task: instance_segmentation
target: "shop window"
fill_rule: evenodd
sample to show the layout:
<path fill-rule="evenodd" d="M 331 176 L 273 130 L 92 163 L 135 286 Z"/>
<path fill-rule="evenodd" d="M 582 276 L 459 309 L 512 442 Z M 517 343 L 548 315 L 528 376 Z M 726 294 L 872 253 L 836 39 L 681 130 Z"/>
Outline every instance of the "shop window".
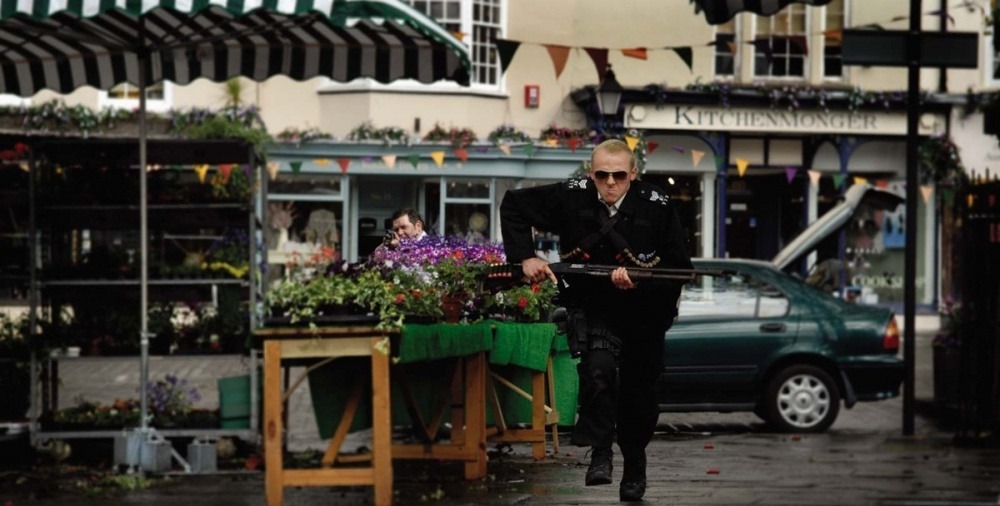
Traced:
<path fill-rule="evenodd" d="M 471 85 L 486 85 L 494 87 L 498 84 L 500 75 L 499 62 L 493 41 L 497 38 L 502 38 L 502 16 L 505 0 L 403 0 L 435 20 L 450 31 L 464 33 L 470 45 L 471 71 Z M 472 15 L 463 15 L 470 12 Z"/>
<path fill-rule="evenodd" d="M 715 75 L 722 77 L 730 77 L 735 75 L 735 57 L 734 53 L 735 43 L 735 17 L 729 21 L 721 25 L 716 26 L 715 43 Z"/>
<path fill-rule="evenodd" d="M 824 18 L 825 22 L 823 37 L 823 75 L 827 78 L 839 78 L 843 77 L 842 46 L 842 31 L 846 24 L 846 20 L 844 0 L 832 0 L 825 8 Z"/>
<path fill-rule="evenodd" d="M 105 92 L 101 92 L 101 106 L 125 109 L 134 109 L 138 107 L 139 101 L 139 88 L 134 85 L 126 82 L 117 85 Z M 146 86 L 147 109 L 156 112 L 166 112 L 170 107 L 172 89 L 169 83 L 162 82 Z"/>
<path fill-rule="evenodd" d="M 290 261 L 304 261 L 319 252 L 332 253 L 334 259 L 345 258 L 345 209 L 344 200 L 346 181 L 341 178 L 300 173 L 296 174 L 283 174 L 277 179 L 268 183 L 268 201 L 265 207 L 262 231 L 268 251 L 268 281 L 283 277 L 285 264 Z"/>
<path fill-rule="evenodd" d="M 983 66 L 985 74 L 985 86 L 994 87 L 1000 86 L 1000 52 L 994 49 L 993 40 L 996 35 L 987 35 L 984 39 L 983 46 L 984 50 L 983 53 L 986 60 Z"/>
<path fill-rule="evenodd" d="M 444 235 L 463 237 L 471 241 L 493 241 L 493 224 L 491 216 L 493 216 L 492 181 L 488 179 L 464 178 L 442 178 L 440 186 L 443 190 L 443 197 L 440 201 L 443 205 L 443 220 L 441 228 Z"/>
<path fill-rule="evenodd" d="M 770 17 L 756 17 L 754 44 L 754 75 L 760 77 L 793 77 L 800 78 L 806 76 L 806 48 L 807 30 L 806 7 L 799 4 L 792 4 Z M 770 59 L 767 58 L 770 51 Z"/>

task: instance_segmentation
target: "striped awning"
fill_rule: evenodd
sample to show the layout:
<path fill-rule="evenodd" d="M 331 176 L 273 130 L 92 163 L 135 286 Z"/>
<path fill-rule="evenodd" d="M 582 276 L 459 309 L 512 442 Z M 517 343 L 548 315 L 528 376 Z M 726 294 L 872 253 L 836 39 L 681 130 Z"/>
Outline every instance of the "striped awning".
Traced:
<path fill-rule="evenodd" d="M 145 82 L 150 85 L 164 80 L 183 85 L 201 77 L 220 82 L 240 75 L 260 82 L 278 74 L 301 80 L 324 75 L 340 82 L 366 76 L 384 83 L 404 78 L 427 82 L 447 79 L 468 83 L 468 53 L 464 45 L 435 22 L 397 0 L 312 0 L 280 1 L 228 0 L 188 1 L 166 0 L 127 1 L 87 0 L 77 1 L 23 0 L 0 0 L 0 92 L 28 96 L 46 88 L 64 94 L 86 84 L 104 90 L 124 82 L 139 84 L 140 54 L 149 55 Z"/>
<path fill-rule="evenodd" d="M 726 23 L 738 13 L 743 11 L 747 11 L 766 16 L 772 15 L 792 3 L 799 3 L 813 5 L 826 5 L 832 0 L 690 0 L 695 6 L 696 13 L 704 10 L 705 17 L 708 23 L 714 25 Z"/>

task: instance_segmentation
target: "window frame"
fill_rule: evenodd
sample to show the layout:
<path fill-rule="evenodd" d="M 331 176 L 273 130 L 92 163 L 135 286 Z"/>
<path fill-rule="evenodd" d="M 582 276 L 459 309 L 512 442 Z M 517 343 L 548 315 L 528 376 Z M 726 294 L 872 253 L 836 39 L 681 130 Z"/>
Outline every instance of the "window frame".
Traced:
<path fill-rule="evenodd" d="M 1000 88 L 1000 77 L 994 77 L 996 73 L 1000 73 L 1000 52 L 993 51 L 993 42 L 995 35 L 984 31 L 983 40 L 983 60 L 982 64 L 983 72 L 983 83 L 984 87 L 992 89 Z"/>
<path fill-rule="evenodd" d="M 170 110 L 172 104 L 174 83 L 163 81 L 163 99 L 146 99 L 146 111 L 151 112 L 164 113 Z M 137 110 L 139 107 L 139 99 L 126 99 L 112 98 L 108 90 L 100 90 L 98 97 L 98 104 L 99 108 L 107 107 L 117 109 Z"/>
<path fill-rule="evenodd" d="M 802 52 L 802 75 L 772 75 L 776 59 L 773 44 L 774 36 L 770 30 L 767 34 L 772 41 L 772 57 L 771 64 L 767 70 L 767 74 L 757 74 L 757 52 L 755 46 L 751 63 L 750 75 L 751 79 L 758 79 L 770 81 L 808 81 L 810 77 L 810 70 L 813 63 L 807 50 Z M 786 33 L 782 38 L 787 39 L 790 48 L 793 44 L 791 36 L 801 36 L 805 38 L 807 46 L 811 30 L 811 7 L 806 5 L 793 3 L 771 16 L 765 17 L 753 16 L 749 31 L 753 35 L 750 39 L 742 42 L 748 42 L 758 39 L 758 22 L 764 20 L 773 25 L 778 16 L 783 14 L 790 16 L 793 9 L 803 9 L 803 16 L 805 25 L 801 34 Z M 792 54 L 789 49 L 786 59 L 790 62 Z"/>
<path fill-rule="evenodd" d="M 827 75 L 826 70 L 826 45 L 827 37 L 824 33 L 828 30 L 827 23 L 828 18 L 827 16 L 829 4 L 822 7 L 822 26 L 820 32 L 823 41 L 822 50 L 822 58 L 819 58 L 819 74 L 823 81 L 834 82 L 845 81 L 847 78 L 847 66 L 842 63 L 843 58 L 841 52 L 841 73 L 838 75 Z M 850 4 L 847 0 L 843 0 L 842 5 L 843 9 L 842 14 L 842 30 L 847 28 L 849 25 Z"/>
<path fill-rule="evenodd" d="M 684 296 L 687 291 L 687 283 L 682 289 L 678 305 L 679 315 L 686 321 L 734 320 L 741 319 L 763 320 L 787 318 L 791 314 L 792 308 L 792 300 L 788 293 L 780 288 L 775 284 L 767 281 L 760 277 L 744 271 L 723 272 L 721 275 L 704 274 L 696 277 L 701 280 L 701 286 L 709 286 L 714 298 L 720 283 L 713 281 L 722 278 L 728 279 L 738 275 L 746 279 L 746 286 L 755 286 L 755 293 L 753 314 L 749 315 L 738 311 L 724 311 L 734 308 L 719 306 L 720 311 L 707 313 L 693 313 L 684 309 Z M 760 287 L 768 287 L 781 295 L 786 302 L 784 313 L 761 316 L 762 291 Z M 706 278 L 711 278 L 712 281 L 706 282 Z"/>

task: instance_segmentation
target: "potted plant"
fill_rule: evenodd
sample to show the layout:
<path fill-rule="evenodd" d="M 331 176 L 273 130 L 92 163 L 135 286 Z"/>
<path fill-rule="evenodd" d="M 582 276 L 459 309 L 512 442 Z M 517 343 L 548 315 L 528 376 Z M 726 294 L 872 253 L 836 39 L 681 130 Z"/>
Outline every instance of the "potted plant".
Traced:
<path fill-rule="evenodd" d="M 541 283 L 521 284 L 496 292 L 486 298 L 486 308 L 491 317 L 503 320 L 522 322 L 544 322 L 556 305 L 555 298 L 558 292 L 556 284 L 546 281 Z"/>
<path fill-rule="evenodd" d="M 28 364 L 31 352 L 27 317 L 12 318 L 5 313 L 0 313 L 0 385 L 4 385 L 0 392 L 0 420 L 19 420 L 23 418 L 29 407 L 30 376 Z"/>

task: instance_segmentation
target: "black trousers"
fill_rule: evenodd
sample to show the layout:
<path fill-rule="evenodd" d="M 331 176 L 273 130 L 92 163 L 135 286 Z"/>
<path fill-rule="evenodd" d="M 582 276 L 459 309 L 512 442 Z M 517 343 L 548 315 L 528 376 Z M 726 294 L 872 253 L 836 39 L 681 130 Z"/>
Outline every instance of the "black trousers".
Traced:
<path fill-rule="evenodd" d="M 617 353 L 605 348 L 591 349 L 584 353 L 578 366 L 579 380 L 579 415 L 570 443 L 579 446 L 610 447 L 617 433 L 617 441 L 624 457 L 641 454 L 651 440 L 659 414 L 654 385 L 663 370 L 663 342 L 665 330 L 631 325 L 630 328 L 616 329 L 621 341 L 621 351 Z"/>

